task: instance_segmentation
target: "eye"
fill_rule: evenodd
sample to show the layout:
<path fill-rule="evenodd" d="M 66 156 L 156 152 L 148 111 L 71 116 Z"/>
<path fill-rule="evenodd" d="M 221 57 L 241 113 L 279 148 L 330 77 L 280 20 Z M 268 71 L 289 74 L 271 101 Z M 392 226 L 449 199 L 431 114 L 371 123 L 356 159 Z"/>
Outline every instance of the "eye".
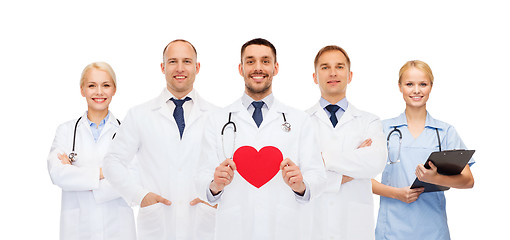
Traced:
<path fill-rule="evenodd" d="M 339 69 L 343 69 L 345 67 L 341 66 L 336 67 Z"/>
<path fill-rule="evenodd" d="M 104 84 L 103 87 L 110 87 L 110 84 Z"/>
<path fill-rule="evenodd" d="M 429 85 L 426 83 L 421 83 L 420 85 L 421 87 L 425 87 Z"/>
<path fill-rule="evenodd" d="M 190 60 L 185 60 L 186 65 L 187 64 L 191 64 L 193 62 Z"/>
<path fill-rule="evenodd" d="M 89 84 L 88 87 L 91 88 L 95 87 L 95 85 L 93 84 Z"/>
<path fill-rule="evenodd" d="M 326 66 L 324 66 L 320 69 L 325 70 L 329 68 Z"/>
<path fill-rule="evenodd" d="M 413 86 L 413 83 L 406 83 L 406 86 L 411 87 Z"/>
<path fill-rule="evenodd" d="M 253 64 L 255 62 L 253 60 L 249 60 L 245 62 L 248 64 Z"/>

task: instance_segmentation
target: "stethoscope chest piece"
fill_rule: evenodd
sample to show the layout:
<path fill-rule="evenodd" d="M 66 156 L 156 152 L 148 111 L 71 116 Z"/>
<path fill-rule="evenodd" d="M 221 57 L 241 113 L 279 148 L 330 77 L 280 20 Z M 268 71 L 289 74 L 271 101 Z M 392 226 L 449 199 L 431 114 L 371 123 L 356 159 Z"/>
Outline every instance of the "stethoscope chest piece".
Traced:
<path fill-rule="evenodd" d="M 72 151 L 68 156 L 71 162 L 72 163 L 76 161 L 76 158 L 78 154 L 76 152 Z"/>
<path fill-rule="evenodd" d="M 290 123 L 286 122 L 284 122 L 281 126 L 282 130 L 285 132 L 289 132 L 291 131 L 291 127 Z"/>
<path fill-rule="evenodd" d="M 282 113 L 283 119 L 284 117 L 284 122 L 281 126 L 282 130 L 285 132 L 290 132 L 291 130 L 291 124 L 286 121 L 286 118 L 285 113 Z"/>

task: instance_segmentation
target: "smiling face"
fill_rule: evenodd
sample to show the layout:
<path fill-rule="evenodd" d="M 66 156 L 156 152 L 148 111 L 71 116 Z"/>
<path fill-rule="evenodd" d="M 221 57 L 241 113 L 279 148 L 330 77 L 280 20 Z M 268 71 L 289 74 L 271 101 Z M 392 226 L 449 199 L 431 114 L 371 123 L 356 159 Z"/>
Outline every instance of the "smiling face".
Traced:
<path fill-rule="evenodd" d="M 342 99 L 345 98 L 347 86 L 352 81 L 352 73 L 349 68 L 346 57 L 341 51 L 335 50 L 325 51 L 320 57 L 319 56 L 314 75 L 313 73 L 314 82 L 319 85 L 322 97 L 331 103 L 336 103 Z"/>
<path fill-rule="evenodd" d="M 243 76 L 245 83 L 245 90 L 247 94 L 255 100 L 261 100 L 272 92 L 272 77 L 277 75 L 279 67 L 274 55 L 270 47 L 262 45 L 248 45 L 241 56 L 242 61 L 239 65 L 239 72 L 241 76 Z"/>
<path fill-rule="evenodd" d="M 404 100 L 407 108 L 422 108 L 426 107 L 426 103 L 429 97 L 432 87 L 432 83 L 427 74 L 419 69 L 414 67 L 411 67 L 403 73 L 401 80 L 399 84 L 400 91 L 403 95 Z"/>
<path fill-rule="evenodd" d="M 176 97 L 180 99 L 188 94 L 193 89 L 193 85 L 195 78 L 199 71 L 200 65 L 197 61 L 195 51 L 189 43 L 181 41 L 175 41 L 168 46 L 164 54 L 164 58 L 165 62 L 161 63 L 161 71 L 165 76 L 167 84 L 167 89 Z"/>
<path fill-rule="evenodd" d="M 115 96 L 116 88 L 111 76 L 105 71 L 94 68 L 87 71 L 84 77 L 83 83 L 81 87 L 81 93 L 84 98 L 85 96 L 88 106 L 88 112 L 107 112 L 108 108 L 114 94 Z"/>

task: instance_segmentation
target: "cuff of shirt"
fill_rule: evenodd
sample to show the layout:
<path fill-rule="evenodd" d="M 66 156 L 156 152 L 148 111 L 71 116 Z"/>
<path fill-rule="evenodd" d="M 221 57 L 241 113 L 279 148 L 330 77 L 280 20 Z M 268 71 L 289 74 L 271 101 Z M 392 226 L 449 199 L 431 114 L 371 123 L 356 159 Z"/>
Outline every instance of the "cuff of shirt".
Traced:
<path fill-rule="evenodd" d="M 209 188 L 206 190 L 206 194 L 208 202 L 212 205 L 214 205 L 218 202 L 221 197 L 223 193 L 223 191 L 220 191 L 218 194 L 214 195 L 212 193 L 210 189 Z"/>
<path fill-rule="evenodd" d="M 310 192 L 309 185 L 305 182 L 304 181 L 305 187 L 305 191 L 303 195 L 304 196 L 302 196 L 295 192 L 294 193 L 297 201 L 301 203 L 306 203 L 310 201 Z"/>

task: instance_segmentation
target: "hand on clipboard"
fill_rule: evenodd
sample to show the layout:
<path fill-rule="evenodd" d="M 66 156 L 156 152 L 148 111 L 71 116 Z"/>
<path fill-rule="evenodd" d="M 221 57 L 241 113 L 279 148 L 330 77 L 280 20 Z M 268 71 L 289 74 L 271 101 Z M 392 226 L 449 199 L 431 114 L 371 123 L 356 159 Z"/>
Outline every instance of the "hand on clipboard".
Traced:
<path fill-rule="evenodd" d="M 449 151 L 432 152 L 425 164 L 421 165 L 420 163 L 416 169 L 416 175 L 417 177 L 413 183 L 411 189 L 417 188 L 424 187 L 424 192 L 444 191 L 449 189 L 449 187 L 442 186 L 429 183 L 437 174 L 446 175 L 455 175 L 460 174 L 473 155 L 476 150 L 447 150 Z"/>

